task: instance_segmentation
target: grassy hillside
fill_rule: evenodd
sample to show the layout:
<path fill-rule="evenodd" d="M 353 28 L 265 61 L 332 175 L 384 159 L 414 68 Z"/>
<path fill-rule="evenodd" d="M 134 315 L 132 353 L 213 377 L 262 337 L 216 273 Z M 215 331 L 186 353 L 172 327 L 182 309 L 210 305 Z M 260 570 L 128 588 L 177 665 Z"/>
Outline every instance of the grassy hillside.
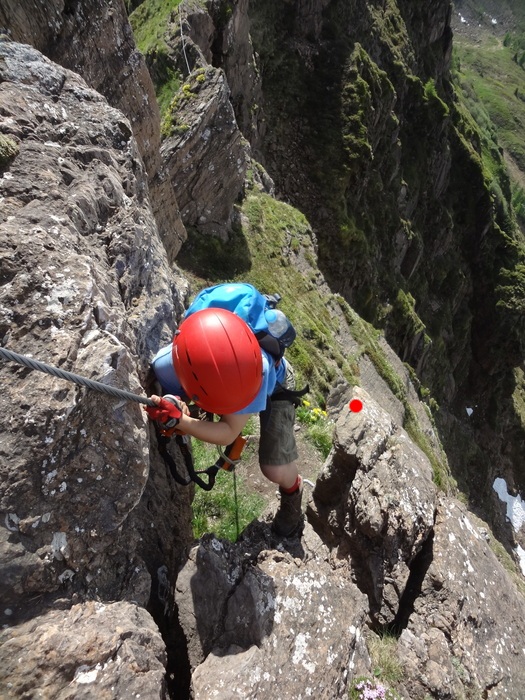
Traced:
<path fill-rule="evenodd" d="M 511 247 L 517 256 L 511 273 L 502 269 L 498 289 L 500 296 L 498 303 L 500 309 L 512 309 L 517 323 L 525 314 L 525 23 L 525 4 L 520 0 L 470 0 L 456 3 L 453 74 L 460 102 L 471 114 L 479 135 L 483 170 L 494 198 L 495 206 L 500 208 L 500 219 L 507 222 L 507 230 L 513 228 L 515 232 Z M 525 423 L 525 381 L 523 372 L 519 367 L 523 358 L 517 358 L 510 382 L 506 390 L 506 396 L 492 412 L 493 424 L 508 437 L 508 444 L 521 444 Z M 512 458 L 514 475 L 518 483 L 525 484 L 525 467 L 519 449 Z M 520 229 L 512 226 L 512 220 L 517 220 Z"/>
<path fill-rule="evenodd" d="M 503 149 L 511 180 L 512 202 L 522 228 L 525 228 L 525 3 L 515 0 L 499 3 L 478 0 L 457 4 L 460 17 L 456 19 L 454 50 L 455 77 L 468 107 L 485 136 L 487 163 L 491 162 L 490 153 L 492 149 Z"/>
<path fill-rule="evenodd" d="M 162 115 L 166 111 L 174 95 L 178 90 L 182 80 L 180 72 L 174 62 L 169 55 L 169 51 L 164 36 L 171 22 L 176 22 L 178 18 L 178 8 L 182 0 L 146 0 L 130 14 L 129 18 L 133 31 L 136 44 L 140 51 L 144 55 L 155 85 L 157 99 Z"/>

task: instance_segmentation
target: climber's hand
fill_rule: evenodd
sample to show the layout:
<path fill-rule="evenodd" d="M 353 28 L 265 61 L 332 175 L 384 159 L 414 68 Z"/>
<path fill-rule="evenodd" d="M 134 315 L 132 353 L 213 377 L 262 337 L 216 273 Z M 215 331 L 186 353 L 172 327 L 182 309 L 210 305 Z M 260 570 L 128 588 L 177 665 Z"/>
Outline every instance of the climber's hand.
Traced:
<path fill-rule="evenodd" d="M 167 394 L 163 397 L 159 397 L 155 395 L 150 397 L 156 406 L 146 406 L 145 409 L 151 419 L 159 422 L 165 427 L 169 428 L 174 427 L 178 424 L 183 413 L 187 415 L 189 411 L 185 403 L 181 401 L 180 397 Z"/>

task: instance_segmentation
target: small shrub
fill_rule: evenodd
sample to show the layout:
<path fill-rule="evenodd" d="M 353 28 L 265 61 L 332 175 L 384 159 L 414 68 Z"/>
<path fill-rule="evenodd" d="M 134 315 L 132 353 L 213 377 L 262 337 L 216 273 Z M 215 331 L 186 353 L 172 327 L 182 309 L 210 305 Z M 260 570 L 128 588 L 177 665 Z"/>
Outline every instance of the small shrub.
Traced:
<path fill-rule="evenodd" d="M 403 675 L 402 668 L 397 655 L 397 641 L 396 637 L 390 634 L 385 633 L 378 635 L 374 635 L 369 639 L 368 644 L 370 656 L 373 664 L 373 675 L 387 685 L 391 685 L 401 680 Z"/>
<path fill-rule="evenodd" d="M 309 440 L 313 443 L 325 460 L 331 450 L 333 438 L 333 423 L 328 417 L 326 411 L 318 407 L 312 407 L 309 401 L 303 400 L 302 404 L 297 408 L 296 415 L 298 421 L 306 426 Z"/>
<path fill-rule="evenodd" d="M 3 167 L 8 164 L 8 162 L 18 155 L 19 151 L 19 146 L 15 141 L 8 137 L 0 133 L 0 167 Z"/>

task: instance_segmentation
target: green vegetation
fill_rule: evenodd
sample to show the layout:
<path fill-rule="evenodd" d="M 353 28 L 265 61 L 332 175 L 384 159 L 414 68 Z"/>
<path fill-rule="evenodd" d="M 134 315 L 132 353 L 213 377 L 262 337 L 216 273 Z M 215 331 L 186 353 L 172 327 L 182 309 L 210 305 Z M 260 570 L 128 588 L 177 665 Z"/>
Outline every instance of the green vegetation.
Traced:
<path fill-rule="evenodd" d="M 206 80 L 207 72 L 205 68 L 199 68 L 190 74 L 182 86 L 171 100 L 167 108 L 165 109 L 161 124 L 161 133 L 165 138 L 173 135 L 183 133 L 190 128 L 188 124 L 181 120 L 180 111 L 190 102 L 195 99 Z"/>
<path fill-rule="evenodd" d="M 145 0 L 129 15 L 129 20 L 132 27 L 136 44 L 140 51 L 144 55 L 155 86 L 157 100 L 162 116 L 166 112 L 174 96 L 178 91 L 182 80 L 182 76 L 170 54 L 168 47 L 164 38 L 170 19 L 182 0 Z"/>
<path fill-rule="evenodd" d="M 0 134 L 0 167 L 4 167 L 13 159 L 18 155 L 19 151 L 19 147 L 17 143 L 13 140 L 7 136 Z"/>
<path fill-rule="evenodd" d="M 365 700 L 373 698 L 388 700 L 399 700 L 399 695 L 390 688 L 403 678 L 402 666 L 397 655 L 397 639 L 393 636 L 385 634 L 379 636 L 371 634 L 367 639 L 367 644 L 371 659 L 373 671 L 373 678 L 362 676 L 353 680 L 349 689 L 349 700 Z"/>
<path fill-rule="evenodd" d="M 437 92 L 435 82 L 431 77 L 424 86 L 424 100 L 431 105 L 440 118 L 444 118 L 449 116 L 450 112 L 448 105 L 441 99 Z"/>
<path fill-rule="evenodd" d="M 401 680 L 403 676 L 402 667 L 397 655 L 397 637 L 386 633 L 379 635 L 375 635 L 371 634 L 367 639 L 367 643 L 372 663 L 374 676 L 388 684 L 392 685 Z"/>
<path fill-rule="evenodd" d="M 516 93 L 516 86 L 523 83 L 524 73 L 514 59 L 512 44 L 521 41 L 519 34 L 502 42 L 493 37 L 474 47 L 464 40 L 458 43 L 456 49 L 456 81 L 460 89 L 458 100 L 466 106 L 461 113 L 463 123 L 468 122 L 464 112 L 470 111 L 476 124 L 468 127 L 471 135 L 477 130 L 473 143 L 477 144 L 477 157 L 492 203 L 495 221 L 491 237 L 485 243 L 482 275 L 493 284 L 489 298 L 493 304 L 492 314 L 495 326 L 492 343 L 501 355 L 506 356 L 508 362 L 519 364 L 525 349 L 524 297 L 525 293 L 525 236 L 516 223 L 523 222 L 525 171 L 525 105 Z M 512 183 L 501 153 L 503 148 L 507 154 L 516 179 Z"/>
<path fill-rule="evenodd" d="M 512 557 L 501 543 L 492 535 L 489 540 L 489 545 L 491 549 L 500 563 L 507 571 L 521 593 L 525 596 L 525 583 L 521 571 Z"/>
<path fill-rule="evenodd" d="M 177 9 L 182 0 L 145 0 L 130 15 L 129 20 L 132 27 L 136 43 L 139 49 L 145 56 L 152 52 L 157 50 L 159 46 L 165 46 L 164 37 L 172 12 Z"/>
<path fill-rule="evenodd" d="M 318 407 L 312 407 L 308 400 L 303 400 L 301 405 L 297 407 L 296 416 L 298 421 L 306 426 L 308 437 L 312 443 L 320 453 L 325 460 L 332 447 L 334 426 L 332 422 L 328 417 L 326 411 Z"/>
<path fill-rule="evenodd" d="M 519 185 L 513 182 L 511 185 L 512 191 L 512 207 L 520 224 L 521 228 L 525 228 L 525 189 Z"/>
<path fill-rule="evenodd" d="M 244 483 L 240 478 L 222 470 L 218 474 L 214 488 L 210 492 L 197 488 L 192 505 L 193 517 L 192 524 L 194 537 L 198 539 L 204 534 L 212 532 L 218 537 L 235 542 L 238 536 L 248 524 L 259 517 L 263 510 L 265 503 L 262 496 L 248 492 Z M 237 491 L 237 501 L 235 497 L 235 487 Z M 236 487 L 233 479 L 237 480 Z M 206 466 L 210 466 L 209 462 Z"/>
<path fill-rule="evenodd" d="M 234 542 L 245 527 L 262 513 L 265 503 L 263 497 L 249 492 L 243 480 L 231 472 L 220 470 L 217 475 L 216 482 L 211 491 L 205 491 L 197 487 L 192 504 L 193 518 L 192 523 L 194 537 L 198 539 L 205 533 L 214 532 L 216 536 Z M 218 456 L 218 450 L 216 446 L 193 439 L 192 444 L 193 457 L 196 470 L 203 470 L 215 463 Z M 250 420 L 242 433 L 246 435 L 254 430 Z"/>
<path fill-rule="evenodd" d="M 520 86 L 524 84 L 525 74 L 523 68 L 515 59 L 516 54 L 515 45 L 524 40 L 525 34 L 508 42 L 501 42 L 495 38 L 479 44 L 471 45 L 464 40 L 456 40 L 455 47 L 457 72 L 456 79 L 465 97 L 469 109 L 483 130 L 486 139 L 505 149 L 513 159 L 521 170 L 525 172 L 525 139 L 523 135 L 525 128 L 525 103 L 520 96 Z"/>

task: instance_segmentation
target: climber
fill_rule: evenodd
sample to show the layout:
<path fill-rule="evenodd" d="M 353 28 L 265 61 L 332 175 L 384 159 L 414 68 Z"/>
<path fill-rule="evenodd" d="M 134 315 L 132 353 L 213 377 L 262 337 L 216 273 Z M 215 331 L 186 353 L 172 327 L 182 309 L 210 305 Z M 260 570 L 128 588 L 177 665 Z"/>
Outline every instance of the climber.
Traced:
<path fill-rule="evenodd" d="M 163 392 L 170 395 L 170 401 L 157 395 L 150 396 L 158 407 L 145 409 L 153 420 L 171 420 L 178 432 L 217 445 L 229 445 L 239 435 L 251 416 L 260 413 L 259 465 L 264 476 L 279 486 L 280 503 L 271 528 L 280 538 L 296 534 L 303 522 L 301 505 L 303 485 L 296 461 L 298 456 L 294 432 L 296 398 L 308 389 L 296 393 L 292 366 L 283 356 L 276 357 L 263 348 L 262 333 L 255 334 L 246 315 L 246 293 L 262 296 L 250 285 L 216 285 L 204 291 L 205 302 L 190 305 L 171 345 L 160 350 L 152 361 L 152 368 Z M 204 421 L 192 416 L 187 404 L 190 400 L 205 412 L 220 415 L 219 421 Z M 288 344 L 296 337 L 292 326 L 287 320 L 288 328 L 281 335 Z M 236 296 L 236 303 L 242 295 L 242 303 L 232 306 L 227 294 Z M 266 318 L 271 318 L 271 309 L 264 300 Z M 236 313 L 220 306 L 236 308 Z M 246 316 L 247 322 L 238 314 Z"/>

